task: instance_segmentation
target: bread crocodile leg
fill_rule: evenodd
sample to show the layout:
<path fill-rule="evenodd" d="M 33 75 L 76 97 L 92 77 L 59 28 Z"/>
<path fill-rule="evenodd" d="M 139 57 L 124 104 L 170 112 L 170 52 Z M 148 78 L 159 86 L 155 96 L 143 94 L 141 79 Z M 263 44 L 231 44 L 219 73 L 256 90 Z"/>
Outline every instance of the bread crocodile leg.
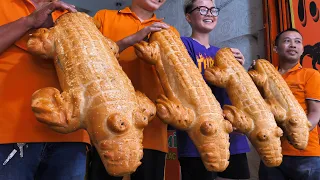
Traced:
<path fill-rule="evenodd" d="M 283 123 L 284 119 L 286 116 L 286 110 L 279 104 L 277 100 L 273 98 L 268 98 L 270 99 L 264 99 L 271 110 L 272 113 L 274 114 L 276 122 L 279 124 Z M 260 74 L 255 70 L 251 70 L 248 72 L 254 82 L 260 91 L 261 94 L 268 93 L 272 92 L 267 84 L 268 83 L 267 78 L 268 77 Z M 262 95 L 265 97 L 272 97 L 270 96 Z M 266 91 L 261 89 L 264 89 L 265 87 Z"/>
<path fill-rule="evenodd" d="M 156 100 L 157 114 L 164 122 L 171 125 L 176 128 L 183 130 L 187 130 L 195 119 L 195 115 L 192 110 L 183 106 L 173 93 L 174 92 L 169 85 L 168 81 L 165 77 L 165 73 L 163 69 L 157 68 L 157 72 L 159 76 L 164 83 L 162 83 L 165 92 L 168 97 L 164 95 L 160 95 L 160 97 Z M 162 61 L 160 61 L 160 49 L 158 43 L 155 41 L 149 43 L 142 41 L 142 42 L 135 44 L 135 51 L 138 57 L 147 63 L 154 65 L 158 64 L 158 67 L 162 67 Z"/>
<path fill-rule="evenodd" d="M 48 87 L 50 88 L 44 88 L 37 91 L 33 94 L 32 99 L 32 109 L 35 114 L 36 118 L 41 122 L 47 124 L 51 128 L 56 131 L 62 133 L 69 133 L 75 131 L 83 127 L 80 120 L 79 121 L 80 115 L 79 107 L 80 105 L 80 101 L 79 97 L 73 95 L 73 94 L 66 92 L 61 93 L 57 89 Z"/>
<path fill-rule="evenodd" d="M 135 49 L 135 52 L 138 57 L 147 63 L 152 64 L 150 65 L 155 65 L 160 59 L 160 50 L 159 46 L 157 42 L 148 43 L 144 41 L 142 41 L 134 45 Z"/>
<path fill-rule="evenodd" d="M 187 130 L 195 119 L 195 115 L 193 111 L 191 109 L 183 107 L 182 104 L 171 101 L 165 96 L 164 95 L 160 95 L 160 97 L 156 100 L 157 114 L 165 123 L 172 125 L 172 126 L 181 130 Z"/>
<path fill-rule="evenodd" d="M 52 59 L 54 56 L 54 50 L 53 46 L 54 46 L 53 34 L 50 30 L 45 28 L 40 28 L 42 29 L 39 29 L 34 33 L 30 36 L 30 38 L 28 42 L 28 50 L 33 53 L 35 53 L 39 56 L 45 59 Z"/>
<path fill-rule="evenodd" d="M 206 69 L 206 70 L 204 75 L 206 80 L 212 83 L 216 86 L 225 88 L 227 84 L 226 82 L 228 82 L 228 78 L 231 76 L 228 76 L 226 70 L 224 69 L 218 68 L 220 67 L 213 66 L 213 67 Z"/>
<path fill-rule="evenodd" d="M 223 107 L 223 111 L 225 115 L 227 120 L 231 122 L 232 126 L 238 131 L 245 134 L 251 131 L 252 131 L 254 125 L 253 120 L 249 117 L 248 117 L 240 110 L 234 106 L 226 105 L 224 106 Z"/>
<path fill-rule="evenodd" d="M 138 112 L 134 112 L 134 117 L 135 123 L 137 126 L 138 127 L 143 128 L 147 126 L 148 122 L 149 122 L 153 119 L 156 114 L 156 109 L 154 105 L 150 99 L 145 95 L 139 91 L 135 91 L 137 92 L 135 93 L 137 98 L 139 107 L 140 107 Z"/>
<path fill-rule="evenodd" d="M 267 81 L 267 76 L 264 76 L 260 74 L 255 70 L 251 70 L 249 71 L 248 72 L 248 73 L 258 87 L 263 87 L 264 85 Z"/>

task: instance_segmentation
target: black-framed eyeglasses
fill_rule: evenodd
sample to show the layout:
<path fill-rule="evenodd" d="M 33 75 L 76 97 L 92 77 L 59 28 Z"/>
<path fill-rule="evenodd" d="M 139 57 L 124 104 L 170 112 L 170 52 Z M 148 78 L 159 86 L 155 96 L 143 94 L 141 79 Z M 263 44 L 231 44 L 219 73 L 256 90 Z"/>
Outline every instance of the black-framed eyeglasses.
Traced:
<path fill-rule="evenodd" d="M 209 7 L 203 6 L 199 6 L 195 8 L 188 12 L 189 14 L 196 10 L 198 10 L 200 14 L 204 16 L 208 15 L 209 11 L 210 11 L 210 12 L 213 16 L 217 17 L 219 14 L 220 9 L 215 7 L 207 8 Z"/>

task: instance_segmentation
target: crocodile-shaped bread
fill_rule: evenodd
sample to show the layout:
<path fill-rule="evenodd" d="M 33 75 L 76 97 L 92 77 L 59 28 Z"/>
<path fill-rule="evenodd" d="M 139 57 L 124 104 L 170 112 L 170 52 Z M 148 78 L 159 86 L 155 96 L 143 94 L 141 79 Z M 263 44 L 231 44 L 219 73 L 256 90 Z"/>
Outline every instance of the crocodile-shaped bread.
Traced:
<path fill-rule="evenodd" d="M 284 135 L 288 138 L 289 142 L 297 149 L 303 150 L 307 147 L 309 136 L 309 129 L 311 125 L 303 109 L 292 93 L 286 82 L 272 64 L 266 60 L 260 59 L 255 62 L 254 69 L 249 71 L 249 74 L 252 78 L 255 83 L 258 87 L 266 101 L 269 105 L 279 126 L 284 131 Z"/>
<path fill-rule="evenodd" d="M 32 95 L 32 109 L 38 121 L 46 124 L 55 131 L 62 133 L 68 133 L 73 132 L 79 129 L 86 129 L 90 137 L 93 144 L 96 148 L 106 169 L 110 175 L 117 176 L 121 176 L 134 172 L 141 163 L 140 161 L 143 155 L 143 148 L 142 144 L 143 130 L 151 119 L 156 115 L 156 107 L 146 96 L 139 92 L 135 92 L 132 83 L 123 71 L 116 58 L 118 51 L 118 46 L 113 42 L 102 35 L 94 23 L 93 19 L 84 13 L 68 13 L 58 18 L 53 29 L 39 29 L 32 34 L 28 42 L 28 48 L 30 52 L 37 54 L 45 58 L 53 59 L 61 87 L 63 91 L 61 94 L 57 89 L 50 87 L 38 90 Z"/>
<path fill-rule="evenodd" d="M 280 138 L 283 134 L 283 132 L 277 125 L 274 117 L 266 102 L 265 102 L 251 78 L 241 64 L 237 61 L 229 48 L 222 48 L 217 53 L 215 59 L 213 68 L 207 68 L 204 75 L 206 80 L 216 86 L 225 88 L 231 101 L 233 106 L 225 105 L 223 108 L 226 116 L 233 126 L 235 128 L 240 132 L 246 134 L 246 135 L 256 149 L 265 165 L 270 167 L 279 166 L 282 161 L 282 151 Z"/>
<path fill-rule="evenodd" d="M 230 162 L 228 160 L 230 155 L 229 148 L 229 134 L 232 130 L 231 124 L 224 119 L 222 110 L 218 102 L 205 82 L 201 74 L 192 60 L 180 38 L 170 29 L 152 33 L 148 43 L 142 42 L 135 45 L 136 53 L 138 57 L 151 64 L 155 65 L 159 78 L 166 95 L 161 95 L 156 101 L 157 113 L 158 117 L 165 123 L 169 124 L 180 130 L 185 130 L 188 134 L 197 148 L 204 164 L 207 170 L 219 172 L 225 170 Z"/>

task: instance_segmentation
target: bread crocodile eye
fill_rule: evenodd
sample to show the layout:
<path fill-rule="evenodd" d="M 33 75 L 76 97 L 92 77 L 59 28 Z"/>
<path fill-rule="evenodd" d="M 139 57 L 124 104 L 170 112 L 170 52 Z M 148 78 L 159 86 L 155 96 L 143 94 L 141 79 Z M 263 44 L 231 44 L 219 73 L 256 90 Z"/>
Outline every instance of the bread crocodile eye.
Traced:
<path fill-rule="evenodd" d="M 298 120 L 296 119 L 290 119 L 289 122 L 291 125 L 296 126 L 298 125 Z"/>
<path fill-rule="evenodd" d="M 128 130 L 130 124 L 128 120 L 124 118 L 119 114 L 113 114 L 109 116 L 107 120 L 107 125 L 110 130 L 117 133 L 122 133 Z"/>
<path fill-rule="evenodd" d="M 207 136 L 215 134 L 217 132 L 217 128 L 213 125 L 213 123 L 209 121 L 206 121 L 202 123 L 200 127 L 200 130 L 202 134 Z"/>
<path fill-rule="evenodd" d="M 143 114 L 140 112 L 135 112 L 133 115 L 135 124 L 137 128 L 141 129 L 145 128 L 148 124 L 148 117 Z M 153 114 L 151 114 L 150 117 L 151 118 L 155 115 Z"/>
<path fill-rule="evenodd" d="M 257 135 L 258 140 L 261 141 L 267 141 L 269 138 L 267 133 L 260 131 Z"/>

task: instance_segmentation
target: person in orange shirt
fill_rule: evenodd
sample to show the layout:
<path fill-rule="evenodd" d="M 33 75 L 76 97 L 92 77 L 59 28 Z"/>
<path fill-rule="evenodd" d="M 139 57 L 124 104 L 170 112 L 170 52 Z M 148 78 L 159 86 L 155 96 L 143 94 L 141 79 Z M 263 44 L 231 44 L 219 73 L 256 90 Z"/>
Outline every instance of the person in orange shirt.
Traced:
<path fill-rule="evenodd" d="M 61 2 L 51 2 L 48 0 L 0 0 L 0 7 L 0 103 L 0 126 L 1 130 L 0 137 L 0 180 L 29 180 L 33 179 L 42 180 L 59 180 L 72 179 L 77 180 L 84 179 L 86 167 L 86 146 L 90 141 L 87 133 L 82 130 L 71 134 L 65 135 L 54 132 L 47 126 L 37 121 L 31 109 L 31 95 L 38 89 L 46 87 L 54 87 L 59 88 L 59 82 L 52 61 L 48 60 L 43 60 L 28 53 L 26 44 L 30 33 L 36 28 L 53 26 L 53 21 L 62 13 L 54 10 L 67 10 L 72 12 L 76 11 L 74 6 Z"/>
<path fill-rule="evenodd" d="M 155 67 L 148 64 L 137 58 L 132 45 L 145 39 L 152 32 L 161 30 L 171 27 L 162 22 L 162 19 L 157 19 L 154 13 L 159 7 L 165 3 L 165 0 L 132 0 L 132 5 L 119 11 L 111 10 L 101 10 L 96 13 L 95 17 L 102 25 L 100 29 L 103 35 L 111 39 L 117 43 L 120 50 L 119 63 L 132 82 L 135 89 L 145 93 L 153 102 L 163 91 L 156 73 Z M 137 168 L 136 172 L 131 175 L 131 180 L 163 180 L 164 174 L 165 158 L 168 151 L 167 132 L 167 125 L 162 123 L 156 116 L 148 125 L 144 130 L 143 144 L 144 150 L 143 149 L 144 155 L 142 159 L 142 164 Z M 120 177 L 112 177 L 107 174 L 99 157 L 94 147 L 92 151 L 93 152 L 91 166 L 89 171 L 91 180 L 96 180 L 123 179 Z M 173 27 L 172 29 L 177 33 L 177 32 Z"/>
<path fill-rule="evenodd" d="M 259 176 L 260 180 L 320 180 L 320 149 L 318 131 L 317 129 L 320 117 L 320 76 L 319 72 L 313 69 L 303 68 L 299 62 L 300 57 L 303 52 L 303 38 L 297 29 L 288 29 L 278 34 L 276 38 L 274 50 L 279 56 L 279 65 L 278 70 L 286 82 L 296 98 L 306 113 L 308 118 L 312 125 L 310 129 L 309 141 L 306 150 L 297 150 L 287 141 L 285 137 L 282 137 L 282 152 L 284 156 L 282 164 L 278 167 L 268 168 L 262 162 L 260 163 Z"/>

